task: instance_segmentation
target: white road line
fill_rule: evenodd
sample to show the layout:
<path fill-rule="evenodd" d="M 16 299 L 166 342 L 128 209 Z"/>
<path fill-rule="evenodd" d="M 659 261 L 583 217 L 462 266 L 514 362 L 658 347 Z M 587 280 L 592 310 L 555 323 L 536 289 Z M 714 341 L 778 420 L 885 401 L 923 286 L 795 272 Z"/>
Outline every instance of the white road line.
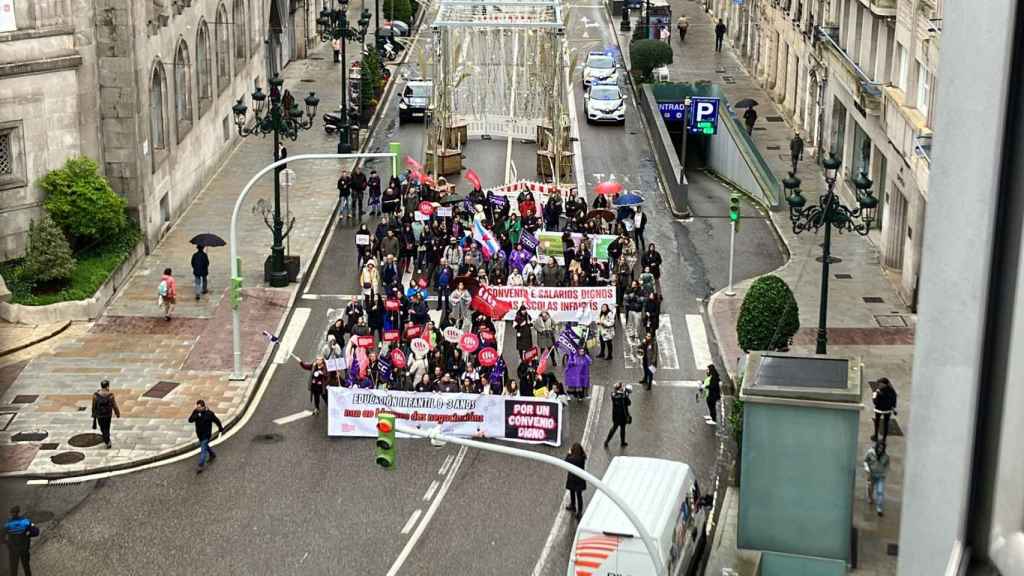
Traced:
<path fill-rule="evenodd" d="M 440 485 L 440 482 L 436 480 L 433 480 L 427 490 L 422 499 L 424 501 L 430 501 L 434 495 L 436 491 Z"/>
<path fill-rule="evenodd" d="M 701 382 L 696 380 L 665 380 L 663 381 L 655 381 L 654 385 L 661 387 L 688 388 L 697 389 L 701 384 Z"/>
<path fill-rule="evenodd" d="M 568 494 L 565 494 L 559 505 L 559 509 L 544 546 L 532 572 L 532 576 L 541 576 L 549 556 L 562 529 L 567 520 L 568 512 L 565 508 L 568 503 Z M 594 385 L 581 442 L 585 451 L 590 450 L 591 429 L 601 412 L 601 408 L 604 398 L 603 387 L 599 385 Z"/>
<path fill-rule="evenodd" d="M 412 514 L 402 529 L 400 533 L 404 535 L 411 531 L 416 522 L 422 513 L 422 509 L 416 509 Z"/>
<path fill-rule="evenodd" d="M 671 318 L 669 314 L 661 314 L 659 326 L 656 336 L 659 352 L 659 369 L 679 369 L 679 363 L 672 329 Z"/>
<path fill-rule="evenodd" d="M 708 365 L 712 363 L 712 359 L 707 337 L 703 321 L 702 316 L 698 314 L 686 314 L 686 321 L 696 369 L 701 372 L 705 370 Z"/>
<path fill-rule="evenodd" d="M 279 344 L 274 361 L 277 364 L 283 364 L 287 362 L 310 316 L 311 309 L 300 307 L 294 309 L 293 315 Z"/>
<path fill-rule="evenodd" d="M 444 461 L 437 474 L 444 476 L 448 471 L 454 459 L 453 455 L 449 454 Z"/>
<path fill-rule="evenodd" d="M 446 477 L 436 497 L 428 508 L 422 519 L 385 576 L 395 576 L 403 565 L 442 501 L 464 459 L 467 448 L 463 445 L 453 460 L 449 473 Z"/>
<path fill-rule="evenodd" d="M 302 419 L 313 415 L 312 411 L 308 410 L 304 410 L 297 413 L 287 416 L 283 417 L 273 420 L 274 423 L 278 425 L 282 425 Z"/>
<path fill-rule="evenodd" d="M 639 343 L 633 330 L 627 328 L 627 314 L 620 314 L 620 322 L 622 327 L 623 341 L 622 350 L 625 362 L 624 367 L 627 369 L 635 369 L 641 359 L 633 356 L 633 352 Z"/>

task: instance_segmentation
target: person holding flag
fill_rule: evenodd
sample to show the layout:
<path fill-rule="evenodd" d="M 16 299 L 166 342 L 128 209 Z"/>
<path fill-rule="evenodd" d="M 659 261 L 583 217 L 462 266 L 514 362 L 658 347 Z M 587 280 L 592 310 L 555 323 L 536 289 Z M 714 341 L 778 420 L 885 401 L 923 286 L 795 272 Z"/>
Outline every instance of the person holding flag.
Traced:
<path fill-rule="evenodd" d="M 486 228 L 483 223 L 484 215 L 482 211 L 478 211 L 473 220 L 472 236 L 474 241 L 478 243 L 484 258 L 488 260 L 500 250 L 500 246 L 495 237 L 492 231 Z"/>

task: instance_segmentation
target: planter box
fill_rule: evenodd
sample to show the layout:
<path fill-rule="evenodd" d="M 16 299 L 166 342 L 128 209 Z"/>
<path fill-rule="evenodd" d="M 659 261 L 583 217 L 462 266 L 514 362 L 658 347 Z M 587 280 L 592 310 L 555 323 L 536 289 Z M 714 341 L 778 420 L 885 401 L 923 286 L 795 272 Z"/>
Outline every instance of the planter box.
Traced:
<path fill-rule="evenodd" d="M 54 322 L 75 321 L 86 321 L 98 318 L 113 299 L 119 289 L 128 282 L 135 265 L 145 256 L 145 242 L 139 241 L 134 249 L 125 260 L 108 278 L 91 298 L 84 300 L 62 302 L 43 306 L 30 306 L 0 302 L 0 319 L 12 323 L 35 325 Z"/>

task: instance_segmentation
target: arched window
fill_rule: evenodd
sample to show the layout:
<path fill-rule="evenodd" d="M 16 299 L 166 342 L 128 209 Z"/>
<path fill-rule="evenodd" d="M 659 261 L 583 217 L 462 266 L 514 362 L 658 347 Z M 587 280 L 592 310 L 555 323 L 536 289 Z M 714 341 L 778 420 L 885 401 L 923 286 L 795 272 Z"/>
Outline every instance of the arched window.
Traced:
<path fill-rule="evenodd" d="M 230 82 L 230 43 L 229 36 L 230 28 L 227 17 L 227 11 L 223 4 L 220 4 L 217 11 L 215 28 L 216 44 L 216 60 L 217 84 L 218 92 L 223 92 Z"/>
<path fill-rule="evenodd" d="M 212 79 L 210 44 L 208 24 L 204 21 L 201 21 L 198 30 L 196 40 L 197 80 L 199 108 L 201 116 L 209 108 L 212 101 L 213 92 L 211 83 Z"/>
<path fill-rule="evenodd" d="M 150 139 L 153 150 L 167 150 L 165 111 L 164 107 L 166 84 L 166 77 L 162 63 L 157 61 L 152 71 L 150 87 Z"/>
<path fill-rule="evenodd" d="M 191 68 L 187 44 L 183 39 L 179 41 L 174 60 L 174 78 L 175 116 L 177 131 L 177 142 L 180 143 L 191 129 L 193 122 L 192 100 L 191 93 Z"/>
<path fill-rule="evenodd" d="M 246 14 L 243 0 L 234 0 L 233 2 L 231 27 L 233 31 L 234 51 L 234 55 L 236 62 L 236 73 L 242 69 L 246 58 L 247 40 Z"/>

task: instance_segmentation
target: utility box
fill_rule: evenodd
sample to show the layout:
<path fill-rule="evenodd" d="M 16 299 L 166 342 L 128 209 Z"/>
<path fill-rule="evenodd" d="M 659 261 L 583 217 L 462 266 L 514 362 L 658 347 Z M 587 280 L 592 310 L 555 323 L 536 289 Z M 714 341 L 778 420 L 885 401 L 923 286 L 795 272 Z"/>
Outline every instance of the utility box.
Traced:
<path fill-rule="evenodd" d="M 854 491 L 858 464 L 858 426 L 861 409 L 862 368 L 859 358 L 770 352 L 750 353 L 741 382 L 740 399 L 744 402 L 741 462 L 739 516 L 737 540 L 739 548 L 757 550 L 773 559 L 761 565 L 761 576 L 782 576 L 797 573 L 844 574 L 851 560 Z M 832 567 L 825 572 L 819 571 L 822 566 Z"/>

